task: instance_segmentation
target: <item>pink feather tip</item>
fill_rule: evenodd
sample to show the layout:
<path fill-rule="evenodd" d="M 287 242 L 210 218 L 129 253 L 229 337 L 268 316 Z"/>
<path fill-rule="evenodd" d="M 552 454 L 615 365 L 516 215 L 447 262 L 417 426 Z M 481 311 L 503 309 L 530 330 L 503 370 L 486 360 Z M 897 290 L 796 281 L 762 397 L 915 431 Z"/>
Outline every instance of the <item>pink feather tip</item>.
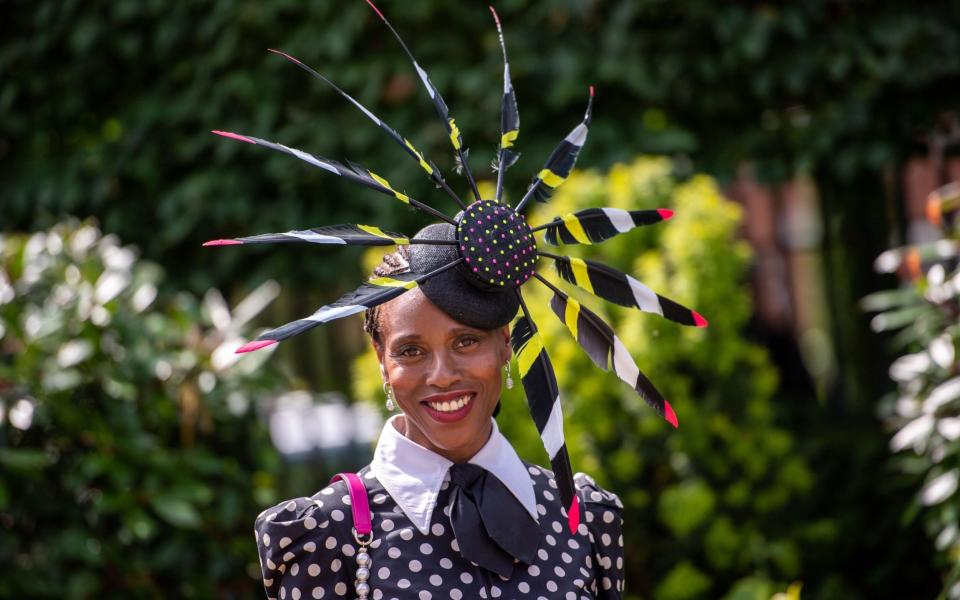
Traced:
<path fill-rule="evenodd" d="M 204 247 L 215 246 L 238 245 L 242 245 L 244 243 L 242 241 L 230 239 L 218 239 L 216 240 L 211 240 L 204 243 L 203 244 Z"/>
<path fill-rule="evenodd" d="M 580 511 L 579 498 L 575 495 L 568 511 L 568 524 L 571 534 L 575 534 L 577 532 L 580 522 Z"/>
<path fill-rule="evenodd" d="M 594 87 L 595 86 L 591 85 L 589 87 L 589 93 L 592 98 L 594 95 Z"/>
<path fill-rule="evenodd" d="M 674 428 L 678 428 L 678 422 L 676 414 L 673 409 L 671 405 L 665 399 L 664 404 L 664 417 Z"/>
<path fill-rule="evenodd" d="M 242 346 L 234 352 L 238 354 L 252 352 L 278 343 L 276 340 L 255 340 Z"/>
<path fill-rule="evenodd" d="M 697 311 L 692 311 L 695 323 L 697 328 L 703 328 L 708 326 L 708 321 L 701 315 Z"/>
<path fill-rule="evenodd" d="M 296 58 L 282 51 L 268 48 L 268 52 L 280 55 L 295 63 L 300 64 L 304 64 Z"/>
<path fill-rule="evenodd" d="M 500 26 L 500 21 L 497 13 L 493 6 L 488 6 L 498 27 Z"/>
<path fill-rule="evenodd" d="M 657 209 L 657 211 L 660 216 L 662 220 L 667 220 L 671 219 L 674 215 L 674 211 L 669 209 Z"/>
<path fill-rule="evenodd" d="M 237 140 L 256 145 L 256 142 L 246 137 L 234 133 L 223 131 L 216 130 L 212 130 L 212 133 L 224 137 Z"/>
<path fill-rule="evenodd" d="M 371 0 L 366 0 L 367 2 L 370 6 L 377 14 L 382 20 L 386 21 L 385 17 L 383 15 L 380 11 Z"/>

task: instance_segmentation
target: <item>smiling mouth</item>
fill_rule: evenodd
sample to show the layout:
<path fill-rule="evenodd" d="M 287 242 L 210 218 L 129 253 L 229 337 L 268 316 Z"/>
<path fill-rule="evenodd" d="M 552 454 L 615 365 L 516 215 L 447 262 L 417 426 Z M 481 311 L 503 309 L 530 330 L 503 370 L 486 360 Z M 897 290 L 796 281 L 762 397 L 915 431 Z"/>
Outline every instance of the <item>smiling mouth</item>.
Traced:
<path fill-rule="evenodd" d="M 470 393 L 451 400 L 434 402 L 425 401 L 424 403 L 430 408 L 441 413 L 454 413 L 463 409 L 471 403 L 474 398 L 474 394 Z"/>

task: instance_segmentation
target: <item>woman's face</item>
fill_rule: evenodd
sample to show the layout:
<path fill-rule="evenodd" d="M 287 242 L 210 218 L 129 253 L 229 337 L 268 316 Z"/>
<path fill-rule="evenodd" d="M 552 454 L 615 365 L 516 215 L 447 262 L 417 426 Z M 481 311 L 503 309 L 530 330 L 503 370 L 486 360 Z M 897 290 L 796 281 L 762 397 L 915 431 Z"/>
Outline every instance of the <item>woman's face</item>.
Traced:
<path fill-rule="evenodd" d="M 380 344 L 375 344 L 384 380 L 392 386 L 395 400 L 405 415 L 405 436 L 455 462 L 464 462 L 473 456 L 488 440 L 491 430 L 491 417 L 500 396 L 502 367 L 509 359 L 511 351 L 508 327 L 487 331 L 469 327 L 454 320 L 428 300 L 419 289 L 415 289 L 382 306 L 380 312 Z"/>

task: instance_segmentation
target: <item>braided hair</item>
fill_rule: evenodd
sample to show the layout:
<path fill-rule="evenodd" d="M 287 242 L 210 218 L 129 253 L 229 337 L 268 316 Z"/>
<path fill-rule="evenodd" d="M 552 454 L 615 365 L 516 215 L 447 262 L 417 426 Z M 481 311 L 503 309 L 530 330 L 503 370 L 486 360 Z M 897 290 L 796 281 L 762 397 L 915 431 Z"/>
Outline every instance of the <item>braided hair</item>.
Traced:
<path fill-rule="evenodd" d="M 409 254 L 407 245 L 399 245 L 396 251 L 385 254 L 378 265 L 374 268 L 371 279 L 393 275 L 409 271 Z M 363 329 L 371 338 L 374 344 L 378 346 L 382 344 L 379 316 L 381 305 L 370 308 L 365 311 Z"/>

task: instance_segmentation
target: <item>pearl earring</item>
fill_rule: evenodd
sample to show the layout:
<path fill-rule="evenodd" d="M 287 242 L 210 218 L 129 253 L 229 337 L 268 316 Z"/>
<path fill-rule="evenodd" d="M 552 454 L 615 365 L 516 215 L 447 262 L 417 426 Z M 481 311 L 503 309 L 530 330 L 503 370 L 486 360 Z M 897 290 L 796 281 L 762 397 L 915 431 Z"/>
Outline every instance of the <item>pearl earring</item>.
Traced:
<path fill-rule="evenodd" d="M 391 386 L 387 382 L 383 382 L 383 390 L 386 397 L 386 401 L 385 404 L 386 410 L 391 412 L 396 409 L 396 405 L 393 396 L 393 392 Z"/>
<path fill-rule="evenodd" d="M 511 368 L 509 360 L 505 365 L 505 385 L 508 390 L 513 388 L 514 384 L 511 374 Z"/>

